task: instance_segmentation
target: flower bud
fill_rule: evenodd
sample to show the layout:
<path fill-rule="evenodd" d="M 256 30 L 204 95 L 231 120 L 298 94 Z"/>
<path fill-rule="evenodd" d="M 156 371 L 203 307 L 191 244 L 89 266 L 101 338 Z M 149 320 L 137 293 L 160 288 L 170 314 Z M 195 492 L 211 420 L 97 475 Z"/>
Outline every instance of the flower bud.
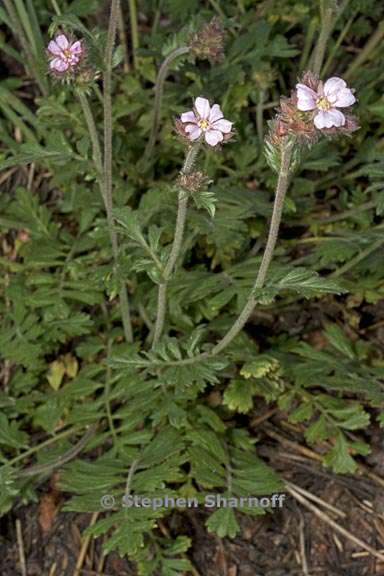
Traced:
<path fill-rule="evenodd" d="M 208 177 L 201 171 L 193 171 L 189 173 L 181 173 L 178 179 L 177 183 L 179 187 L 188 192 L 193 194 L 197 192 L 203 188 L 207 187 L 209 183 Z"/>
<path fill-rule="evenodd" d="M 197 58 L 210 60 L 212 62 L 217 62 L 222 60 L 224 55 L 224 32 L 220 20 L 215 16 L 210 22 L 206 24 L 196 33 L 191 38 L 189 44 L 191 54 Z"/>

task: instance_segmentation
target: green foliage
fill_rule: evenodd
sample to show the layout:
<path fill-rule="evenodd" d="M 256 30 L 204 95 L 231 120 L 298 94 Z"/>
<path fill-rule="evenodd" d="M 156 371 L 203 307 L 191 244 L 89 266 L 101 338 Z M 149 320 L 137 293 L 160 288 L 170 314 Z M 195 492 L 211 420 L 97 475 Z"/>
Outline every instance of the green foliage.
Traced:
<path fill-rule="evenodd" d="M 120 246 L 115 264 L 88 129 L 72 87 L 47 76 L 44 46 L 58 28 L 85 39 L 90 69 L 102 71 L 106 38 L 105 17 L 99 2 L 79 0 L 59 3 L 63 13 L 50 16 L 48 2 L 17 1 L 17 15 L 23 35 L 24 46 L 7 10 L 0 7 L 0 18 L 8 32 L 0 40 L 0 49 L 7 72 L 0 84 L 0 167 L 1 171 L 0 228 L 2 239 L 0 299 L 2 376 L 0 431 L 0 511 L 6 514 L 14 504 L 36 500 L 38 487 L 56 465 L 60 470 L 60 487 L 67 497 L 65 508 L 76 512 L 101 512 L 97 522 L 85 532 L 95 538 L 103 536 L 105 553 L 115 550 L 134 561 L 139 575 L 177 576 L 191 569 L 186 555 L 192 542 L 184 533 L 173 539 L 158 530 L 158 521 L 174 513 L 171 508 L 139 508 L 123 506 L 125 494 L 153 497 L 197 498 L 201 507 L 207 494 L 238 497 L 268 495 L 284 489 L 278 474 L 259 456 L 258 444 L 263 442 L 262 425 L 257 443 L 249 431 L 249 420 L 260 401 L 277 408 L 303 433 L 302 441 L 322 455 L 323 463 L 337 473 L 355 473 L 358 461 L 369 453 L 367 428 L 372 424 L 384 427 L 384 361 L 380 332 L 384 291 L 382 255 L 384 202 L 382 149 L 383 82 L 378 51 L 356 70 L 357 53 L 369 44 L 373 15 L 380 22 L 384 9 L 376 3 L 353 2 L 338 21 L 328 49 L 332 55 L 327 76 L 346 71 L 358 95 L 361 127 L 350 139 L 322 140 L 309 150 L 297 149 L 291 169 L 291 184 L 284 208 L 282 230 L 264 288 L 253 292 L 258 306 L 241 333 L 217 356 L 209 353 L 234 322 L 250 294 L 261 260 L 272 204 L 280 160 L 278 148 L 263 145 L 263 134 L 255 132 L 270 121 L 280 94 L 287 95 L 308 64 L 305 34 L 316 7 L 292 1 L 262 3 L 256 21 L 253 2 L 196 2 L 147 0 L 141 9 L 147 19 L 141 28 L 137 66 L 123 73 L 124 49 L 115 49 L 113 84 L 113 218 Z M 208 186 L 191 194 L 183 245 L 167 289 L 167 313 L 163 338 L 151 349 L 158 294 L 173 242 L 177 209 L 177 182 L 185 148 L 174 132 L 171 122 L 201 94 L 221 104 L 226 117 L 234 122 L 235 136 L 220 149 L 202 149 L 195 167 L 207 175 Z M 153 85 L 161 58 L 188 40 L 190 34 L 219 11 L 226 29 L 225 59 L 213 65 L 185 56 L 174 63 L 165 81 L 158 140 L 149 159 L 144 156 L 152 121 Z M 206 511 L 206 529 L 222 538 L 238 535 L 241 514 L 270 513 L 263 510 L 219 508 Z M 118 299 L 120 281 L 128 285 L 135 343 L 125 343 Z M 103 115 L 99 86 L 93 80 L 88 86 L 88 97 L 102 143 Z M 91 424 L 98 424 L 94 438 L 69 461 L 62 459 Z M 48 464 L 48 472 L 22 476 L 23 467 Z M 352 16 L 352 25 L 340 48 L 335 40 Z M 102 508 L 101 499 L 106 495 L 115 498 L 115 506 Z"/>

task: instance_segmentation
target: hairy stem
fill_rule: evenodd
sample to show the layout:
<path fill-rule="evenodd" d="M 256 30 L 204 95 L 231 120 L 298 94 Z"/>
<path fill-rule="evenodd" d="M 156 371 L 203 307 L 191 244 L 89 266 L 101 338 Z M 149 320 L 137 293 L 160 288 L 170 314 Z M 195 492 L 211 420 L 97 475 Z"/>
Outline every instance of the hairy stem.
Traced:
<path fill-rule="evenodd" d="M 145 157 L 150 156 L 156 140 L 159 124 L 161 108 L 163 89 L 164 83 L 170 67 L 173 62 L 180 56 L 189 52 L 190 48 L 187 46 L 183 46 L 173 50 L 167 57 L 162 64 L 157 75 L 155 87 L 155 95 L 153 117 L 152 127 L 148 143 L 145 152 Z"/>
<path fill-rule="evenodd" d="M 262 288 L 264 284 L 270 264 L 272 260 L 275 247 L 277 241 L 286 192 L 288 187 L 290 166 L 294 141 L 290 141 L 283 146 L 280 170 L 277 185 L 273 210 L 267 242 L 260 267 L 250 295 L 242 311 L 237 319 L 225 336 L 214 346 L 209 355 L 214 356 L 227 347 L 242 329 L 252 313 L 257 301 L 254 295 L 255 290 Z"/>
<path fill-rule="evenodd" d="M 116 31 L 119 14 L 120 0 L 112 0 L 105 56 L 105 64 L 103 78 L 103 98 L 104 120 L 104 155 L 103 182 L 107 220 L 111 238 L 113 254 L 115 265 L 115 270 L 118 274 L 118 255 L 119 249 L 117 236 L 114 225 L 113 212 L 113 198 L 112 193 L 113 189 L 112 176 L 112 58 L 116 35 Z M 119 279 L 120 286 L 119 293 L 119 298 L 125 337 L 127 342 L 133 342 L 133 337 L 129 303 L 127 289 L 125 282 Z"/>
<path fill-rule="evenodd" d="M 158 290 L 158 294 L 157 313 L 152 346 L 154 346 L 159 342 L 163 329 L 165 320 L 167 304 L 167 289 L 169 281 L 173 273 L 182 245 L 186 220 L 188 203 L 188 193 L 184 190 L 180 190 L 178 196 L 178 207 L 174 239 L 170 254 L 163 272 L 163 277 Z M 181 173 L 186 174 L 190 173 L 197 155 L 199 148 L 199 143 L 189 147 Z"/>
<path fill-rule="evenodd" d="M 105 178 L 104 167 L 98 132 L 92 111 L 85 93 L 77 89 L 77 95 L 79 99 L 87 125 L 88 130 L 91 141 L 93 161 L 96 169 L 100 191 L 104 204 L 107 217 L 107 222 L 113 253 L 115 272 L 117 268 L 118 254 L 119 249 L 117 237 L 112 216 L 112 201 L 108 199 L 108 195 L 105 183 Z M 128 342 L 132 341 L 132 333 L 130 330 L 130 320 L 128 296 L 125 286 L 121 284 L 119 299 L 125 336 Z"/>

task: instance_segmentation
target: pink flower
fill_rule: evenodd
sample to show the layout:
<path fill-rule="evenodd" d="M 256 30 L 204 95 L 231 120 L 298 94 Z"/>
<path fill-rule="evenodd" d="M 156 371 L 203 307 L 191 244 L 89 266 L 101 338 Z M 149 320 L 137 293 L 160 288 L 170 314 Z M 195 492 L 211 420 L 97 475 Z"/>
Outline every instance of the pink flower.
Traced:
<path fill-rule="evenodd" d="M 181 122 L 186 124 L 184 129 L 189 140 L 194 141 L 198 139 L 204 134 L 205 141 L 211 146 L 215 146 L 230 136 L 233 123 L 225 119 L 219 105 L 215 104 L 211 107 L 209 101 L 205 98 L 199 97 L 195 99 L 193 111 L 186 112 L 181 115 Z"/>
<path fill-rule="evenodd" d="M 74 69 L 78 64 L 84 52 L 81 40 L 72 42 L 63 34 L 59 34 L 55 39 L 49 42 L 47 50 L 48 49 L 50 61 L 49 65 L 52 72 L 60 74 L 63 74 L 69 70 Z"/>
<path fill-rule="evenodd" d="M 344 114 L 336 108 L 344 108 L 352 105 L 357 101 L 351 89 L 348 88 L 346 83 L 343 79 L 336 77 L 332 77 L 324 83 L 320 82 L 316 91 L 304 84 L 299 83 L 296 85 L 297 107 L 300 111 L 305 111 L 316 110 L 317 112 L 314 117 L 314 125 L 319 129 L 344 126 L 346 122 L 346 118 Z"/>

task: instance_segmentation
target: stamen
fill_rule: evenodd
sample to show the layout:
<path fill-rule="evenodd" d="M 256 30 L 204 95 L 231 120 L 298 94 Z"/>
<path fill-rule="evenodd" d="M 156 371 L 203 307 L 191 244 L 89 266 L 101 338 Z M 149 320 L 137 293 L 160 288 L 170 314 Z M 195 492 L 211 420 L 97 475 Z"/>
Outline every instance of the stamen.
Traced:
<path fill-rule="evenodd" d="M 201 119 L 198 121 L 198 125 L 202 130 L 206 130 L 209 126 L 209 121 L 205 119 Z"/>
<path fill-rule="evenodd" d="M 318 109 L 325 111 L 329 110 L 332 106 L 330 102 L 328 101 L 326 97 L 322 96 L 323 97 L 319 97 L 316 101 L 316 105 Z"/>

